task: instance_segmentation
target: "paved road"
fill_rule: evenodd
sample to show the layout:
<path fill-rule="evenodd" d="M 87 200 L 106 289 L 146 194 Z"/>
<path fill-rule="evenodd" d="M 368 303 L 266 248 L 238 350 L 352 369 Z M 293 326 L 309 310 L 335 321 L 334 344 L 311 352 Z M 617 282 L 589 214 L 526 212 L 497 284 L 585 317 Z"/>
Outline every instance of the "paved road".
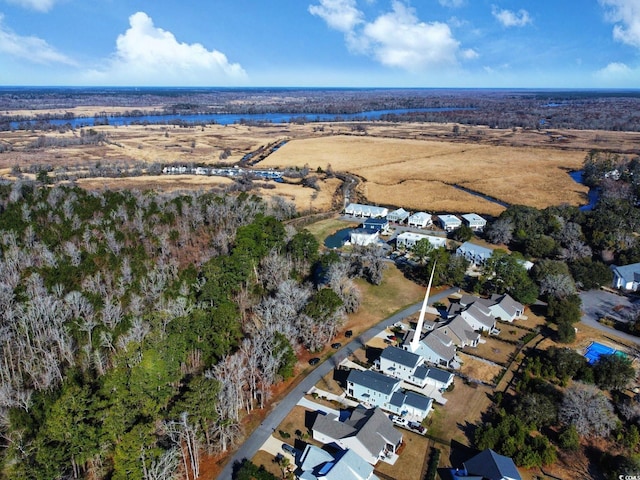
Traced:
<path fill-rule="evenodd" d="M 418 312 L 422 305 L 421 301 L 384 320 L 355 338 L 336 352 L 333 356 L 320 364 L 291 391 L 287 396 L 274 406 L 263 422 L 246 440 L 238 449 L 217 478 L 221 480 L 231 480 L 234 463 L 253 458 L 263 444 L 275 430 L 298 402 L 300 398 L 323 377 L 331 371 L 343 360 L 389 326 L 405 318 Z M 457 292 L 458 288 L 452 288 L 431 296 L 429 303 L 436 302 Z"/>
<path fill-rule="evenodd" d="M 612 336 L 620 338 L 632 344 L 640 345 L 640 338 L 612 328 L 599 323 L 598 319 L 604 316 L 609 316 L 623 321 L 612 308 L 622 305 L 621 306 L 628 308 L 634 303 L 625 296 L 616 294 L 602 290 L 592 290 L 580 293 L 580 297 L 582 301 L 582 307 L 583 315 L 580 321 L 589 326 L 604 332 Z"/>

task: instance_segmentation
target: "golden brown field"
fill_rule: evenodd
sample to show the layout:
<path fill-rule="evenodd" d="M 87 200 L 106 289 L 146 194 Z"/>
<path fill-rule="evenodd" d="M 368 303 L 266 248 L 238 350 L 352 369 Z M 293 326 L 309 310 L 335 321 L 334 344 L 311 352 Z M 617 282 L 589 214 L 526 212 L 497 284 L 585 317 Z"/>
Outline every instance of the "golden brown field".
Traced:
<path fill-rule="evenodd" d="M 631 153 L 640 142 L 640 134 L 628 132 L 493 129 L 482 126 L 460 126 L 458 135 L 452 133 L 453 124 L 373 122 L 369 123 L 327 122 L 303 124 L 174 126 L 160 125 L 106 126 L 86 127 L 107 135 L 107 142 L 99 145 L 62 146 L 33 149 L 26 148 L 41 136 L 62 140 L 80 136 L 79 129 L 63 133 L 22 131 L 0 132 L 0 142 L 12 149 L 0 155 L 0 176 L 11 177 L 11 168 L 18 166 L 25 172 L 30 165 L 50 165 L 57 169 L 83 170 L 98 163 L 120 163 L 124 165 L 160 163 L 235 164 L 246 154 L 279 141 L 288 139 L 288 143 L 259 163 L 257 168 L 309 166 L 313 175 L 317 168 L 353 173 L 361 179 L 356 191 L 359 201 L 433 212 L 473 212 L 496 215 L 503 210 L 502 206 L 454 187 L 458 185 L 507 202 L 542 207 L 563 203 L 578 205 L 584 202 L 586 189 L 572 181 L 567 172 L 581 167 L 588 150 L 595 148 Z M 111 180 L 107 179 L 82 180 L 85 188 L 151 188 L 168 190 L 203 189 L 229 184 L 225 179 L 157 177 L 156 178 Z M 283 196 L 296 204 L 299 211 L 330 209 L 340 182 L 318 174 L 322 189 L 320 193 L 295 185 L 276 185 L 275 189 L 259 189 L 258 194 Z M 80 107 L 73 113 L 89 115 L 106 108 Z M 220 158 L 226 150 L 229 156 Z"/>
<path fill-rule="evenodd" d="M 310 138 L 290 141 L 260 164 L 266 167 L 287 167 L 307 164 L 313 169 L 330 167 L 335 170 L 354 173 L 363 179 L 358 191 L 369 201 L 378 204 L 395 205 L 413 209 L 425 209 L 429 211 L 474 211 L 481 213 L 498 214 L 503 207 L 457 189 L 453 185 L 459 185 L 509 203 L 524 204 L 540 208 L 563 203 L 578 205 L 584 201 L 587 188 L 573 183 L 567 171 L 580 168 L 586 152 L 532 148 L 495 146 L 480 144 L 387 138 L 342 135 L 328 138 Z"/>

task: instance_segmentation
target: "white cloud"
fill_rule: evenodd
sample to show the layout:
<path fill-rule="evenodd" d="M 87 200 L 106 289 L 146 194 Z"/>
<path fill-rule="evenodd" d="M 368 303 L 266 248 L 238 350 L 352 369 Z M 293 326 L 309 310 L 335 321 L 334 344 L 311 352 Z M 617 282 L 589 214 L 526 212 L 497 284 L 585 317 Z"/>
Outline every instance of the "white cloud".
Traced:
<path fill-rule="evenodd" d="M 465 59 L 473 57 L 472 50 L 460 53 L 460 44 L 453 36 L 451 30 L 447 24 L 439 22 L 426 23 L 419 20 L 413 8 L 398 0 L 392 1 L 392 11 L 382 14 L 372 21 L 365 21 L 363 12 L 357 9 L 355 0 L 320 0 L 321 5 L 309 6 L 309 12 L 322 17 L 329 26 L 344 33 L 347 45 L 352 52 L 371 56 L 384 65 L 412 71 L 421 71 L 438 66 L 455 66 L 459 56 Z M 325 16 L 318 14 L 319 11 L 325 12 Z"/>
<path fill-rule="evenodd" d="M 465 1 L 466 0 L 438 0 L 441 6 L 452 8 L 458 8 L 464 5 Z"/>
<path fill-rule="evenodd" d="M 310 5 L 307 10 L 313 15 L 320 17 L 327 23 L 329 27 L 342 32 L 347 33 L 351 31 L 359 24 L 363 23 L 363 14 L 356 6 L 356 0 L 320 0 L 320 5 Z"/>
<path fill-rule="evenodd" d="M 58 64 L 75 65 L 75 61 L 58 51 L 44 40 L 34 36 L 21 36 L 17 34 L 3 24 L 4 17 L 0 12 L 0 52 L 11 55 L 11 56 L 40 64 Z"/>
<path fill-rule="evenodd" d="M 518 12 L 498 8 L 495 4 L 492 7 L 492 14 L 504 27 L 522 27 L 532 23 L 532 19 L 527 11 L 521 8 Z"/>
<path fill-rule="evenodd" d="M 117 49 L 106 69 L 92 71 L 87 74 L 88 79 L 94 82 L 104 81 L 110 84 L 145 85 L 221 85 L 247 80 L 247 74 L 239 63 L 230 63 L 225 54 L 215 50 L 208 50 L 199 43 L 189 44 L 179 42 L 173 33 L 155 27 L 151 18 L 145 12 L 137 12 L 129 17 L 130 27 L 125 33 L 118 36 L 116 43 Z"/>
<path fill-rule="evenodd" d="M 622 43 L 638 48 L 640 48 L 640 2 L 637 0 L 598 0 L 603 7 L 608 8 L 606 15 L 607 20 L 614 23 L 613 35 L 614 39 Z"/>
<path fill-rule="evenodd" d="M 42 12 L 46 12 L 49 11 L 57 0 L 5 0 L 11 3 L 30 9 Z"/>
<path fill-rule="evenodd" d="M 597 79 L 599 86 L 604 87 L 621 88 L 636 87 L 640 82 L 640 68 L 632 68 L 623 63 L 616 62 L 612 62 L 602 69 L 595 72 L 594 77 Z"/>

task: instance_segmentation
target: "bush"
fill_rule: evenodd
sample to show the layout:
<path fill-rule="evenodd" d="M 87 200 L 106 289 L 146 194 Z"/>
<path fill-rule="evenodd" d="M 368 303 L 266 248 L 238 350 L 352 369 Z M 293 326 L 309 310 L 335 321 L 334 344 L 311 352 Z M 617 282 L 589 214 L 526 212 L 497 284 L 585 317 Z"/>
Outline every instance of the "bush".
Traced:
<path fill-rule="evenodd" d="M 432 448 L 431 450 L 431 454 L 426 474 L 425 475 L 425 480 L 435 480 L 437 474 L 437 470 L 441 453 L 440 449 Z"/>

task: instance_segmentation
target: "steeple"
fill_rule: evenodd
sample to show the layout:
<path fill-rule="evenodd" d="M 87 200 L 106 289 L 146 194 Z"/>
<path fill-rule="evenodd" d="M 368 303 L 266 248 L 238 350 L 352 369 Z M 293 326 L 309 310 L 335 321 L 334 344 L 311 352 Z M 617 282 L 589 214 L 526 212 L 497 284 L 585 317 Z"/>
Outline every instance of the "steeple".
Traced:
<path fill-rule="evenodd" d="M 414 354 L 418 348 L 423 327 L 424 323 L 424 318 L 428 307 L 428 303 L 430 291 L 435 270 L 436 262 L 434 262 L 433 268 L 431 273 L 423 303 L 421 309 L 419 319 L 415 330 L 414 335 L 409 345 L 409 350 Z"/>

